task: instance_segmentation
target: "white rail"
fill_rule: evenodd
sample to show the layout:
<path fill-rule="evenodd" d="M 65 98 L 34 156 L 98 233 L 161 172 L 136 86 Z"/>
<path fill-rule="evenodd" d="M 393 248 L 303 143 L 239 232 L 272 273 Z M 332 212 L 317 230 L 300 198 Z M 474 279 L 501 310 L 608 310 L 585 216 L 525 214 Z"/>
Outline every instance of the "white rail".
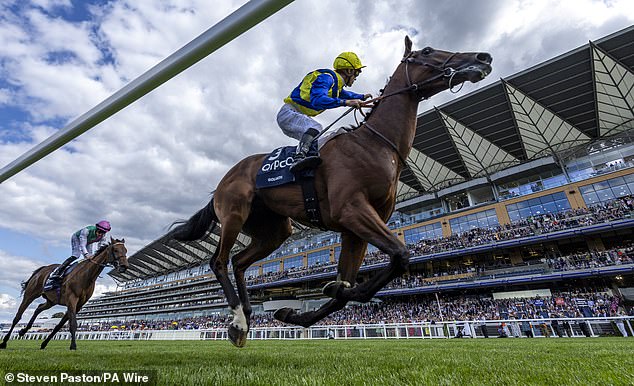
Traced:
<path fill-rule="evenodd" d="M 252 328 L 249 333 L 249 340 L 322 339 L 443 339 L 462 337 L 469 338 L 484 338 L 485 330 L 488 337 L 499 337 L 505 334 L 510 338 L 531 336 L 536 337 L 575 337 L 622 336 L 622 330 L 629 336 L 633 335 L 634 316 L 624 317 L 574 318 L 558 319 L 525 319 L 473 321 L 424 322 L 410 323 L 370 324 L 338 325 L 321 325 L 305 328 L 292 326 L 274 327 L 260 327 Z M 79 331 L 76 339 L 85 340 L 227 340 L 227 328 L 215 328 L 214 329 L 144 330 Z M 49 332 L 38 331 L 28 333 L 20 339 L 16 333 L 12 333 L 12 339 L 44 340 Z M 62 331 L 54 338 L 59 340 L 70 339 L 70 332 Z"/>

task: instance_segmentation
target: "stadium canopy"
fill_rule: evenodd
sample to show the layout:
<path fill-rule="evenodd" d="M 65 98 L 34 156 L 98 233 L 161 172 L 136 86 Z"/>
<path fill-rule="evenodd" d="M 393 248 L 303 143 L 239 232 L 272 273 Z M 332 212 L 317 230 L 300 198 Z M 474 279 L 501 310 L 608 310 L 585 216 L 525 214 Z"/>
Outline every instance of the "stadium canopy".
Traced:
<path fill-rule="evenodd" d="M 401 175 L 398 193 L 399 201 L 419 195 L 434 192 L 451 185 L 481 177 L 489 177 L 494 173 L 514 165 L 551 155 L 603 137 L 634 129 L 634 26 L 632 26 L 490 85 L 418 116 L 416 137 L 406 167 Z"/>
<path fill-rule="evenodd" d="M 634 25 L 625 29 L 559 56 L 419 115 L 414 143 L 401 176 L 397 194 L 399 201 L 434 192 L 451 185 L 483 177 L 490 178 L 492 174 L 516 165 L 558 153 L 598 139 L 634 129 Z M 200 242 L 180 243 L 159 238 L 130 257 L 130 268 L 123 274 L 112 271 L 110 275 L 118 281 L 150 278 L 196 265 L 208 260 L 217 246 L 218 234 L 212 233 Z M 236 251 L 248 243 L 248 237 L 240 235 Z M 306 230 L 301 225 L 294 223 L 295 230 Z"/>

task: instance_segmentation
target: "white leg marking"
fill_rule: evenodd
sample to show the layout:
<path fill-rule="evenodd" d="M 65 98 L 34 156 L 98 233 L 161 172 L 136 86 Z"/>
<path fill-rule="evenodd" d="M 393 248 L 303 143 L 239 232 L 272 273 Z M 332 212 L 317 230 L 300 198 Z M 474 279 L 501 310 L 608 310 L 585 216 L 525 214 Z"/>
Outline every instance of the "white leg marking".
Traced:
<path fill-rule="evenodd" d="M 231 309 L 232 315 L 233 313 L 233 319 L 231 323 L 234 327 L 242 331 L 247 331 L 248 327 L 246 320 L 246 318 L 242 308 L 242 305 L 238 305 L 235 309 Z"/>

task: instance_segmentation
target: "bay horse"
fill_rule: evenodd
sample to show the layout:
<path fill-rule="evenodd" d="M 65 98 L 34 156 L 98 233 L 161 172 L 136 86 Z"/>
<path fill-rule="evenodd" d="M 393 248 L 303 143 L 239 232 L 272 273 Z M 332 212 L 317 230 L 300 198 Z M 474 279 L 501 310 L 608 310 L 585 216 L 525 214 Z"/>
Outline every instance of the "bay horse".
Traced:
<path fill-rule="evenodd" d="M 59 264 L 54 264 L 41 267 L 34 271 L 30 278 L 22 283 L 23 298 L 11 327 L 0 345 L 0 349 L 5 349 L 8 341 L 14 328 L 29 305 L 37 298 L 41 296 L 46 300 L 37 307 L 27 325 L 19 331 L 19 336 L 23 337 L 31 327 L 39 314 L 55 305 L 63 305 L 67 307 L 67 311 L 53 330 L 41 344 L 41 349 L 45 349 L 48 343 L 68 320 L 71 337 L 70 350 L 76 350 L 76 336 L 77 324 L 76 315 L 93 294 L 96 280 L 106 266 L 112 266 L 123 272 L 127 269 L 128 265 L 126 248 L 124 239 L 120 240 L 111 238 L 110 243 L 101 247 L 92 258 L 80 261 L 74 269 L 63 278 L 59 290 L 55 289 L 44 291 L 44 286 L 50 274 Z"/>
<path fill-rule="evenodd" d="M 314 311 L 299 313 L 290 308 L 276 310 L 274 317 L 282 322 L 308 327 L 335 311 L 342 309 L 348 301 L 367 302 L 386 284 L 406 271 L 409 263 L 409 250 L 391 231 L 386 224 L 394 210 L 399 176 L 411 149 L 416 131 L 417 108 L 421 100 L 468 81 L 475 83 L 485 78 L 491 71 L 492 56 L 487 53 L 454 53 L 430 48 L 412 51 L 412 41 L 406 35 L 404 56 L 365 121 L 352 131 L 334 138 L 324 144 L 321 150 L 322 163 L 316 171 L 315 186 L 324 228 L 341 233 L 341 248 L 336 281 L 327 284 L 322 291 L 332 299 Z M 312 227 L 305 212 L 301 187 L 298 183 L 263 189 L 256 189 L 256 174 L 267 154 L 248 156 L 230 169 L 220 182 L 210 202 L 188 220 L 179 223 L 166 237 L 182 241 L 198 240 L 217 225 L 221 224 L 219 244 L 209 263 L 226 296 L 233 318 L 228 327 L 229 340 L 237 347 L 245 346 L 252 311 L 244 276 L 246 268 L 275 251 L 292 234 L 291 219 Z M 372 280 L 355 285 L 356 279 L 369 242 L 390 257 L 389 265 L 380 271 Z M 250 245 L 232 257 L 237 294 L 228 275 L 228 263 L 230 251 L 241 231 L 251 237 Z"/>

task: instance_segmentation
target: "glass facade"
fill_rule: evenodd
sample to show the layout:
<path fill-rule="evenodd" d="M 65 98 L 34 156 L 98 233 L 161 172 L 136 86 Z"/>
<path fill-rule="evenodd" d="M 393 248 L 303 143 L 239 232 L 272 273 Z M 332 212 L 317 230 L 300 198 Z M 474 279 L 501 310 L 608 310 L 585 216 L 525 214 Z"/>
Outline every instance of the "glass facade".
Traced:
<path fill-rule="evenodd" d="M 330 250 L 328 249 L 324 249 L 326 250 L 322 250 L 315 252 L 309 253 L 308 256 L 308 263 L 307 261 L 308 266 L 312 266 L 321 263 L 321 264 L 325 264 L 329 263 L 330 259 Z"/>
<path fill-rule="evenodd" d="M 293 257 L 289 258 L 288 258 L 284 260 L 284 270 L 289 270 L 287 269 L 302 267 L 303 265 L 303 261 L 304 257 L 301 255 Z"/>
<path fill-rule="evenodd" d="M 570 204 L 564 192 L 559 192 L 523 201 L 512 204 L 506 205 L 506 208 L 511 222 L 515 222 L 521 219 L 525 219 L 530 216 L 542 215 L 546 213 L 557 213 L 571 208 Z"/>
<path fill-rule="evenodd" d="M 262 265 L 262 271 L 263 275 L 268 273 L 275 272 L 279 272 L 280 270 L 280 263 L 281 262 L 277 261 L 276 262 L 272 262 L 268 263 Z"/>
<path fill-rule="evenodd" d="M 579 189 L 586 204 L 586 205 L 591 206 L 620 197 L 632 194 L 634 191 L 634 174 L 630 174 L 622 177 L 618 177 L 592 184 L 583 186 Z"/>
<path fill-rule="evenodd" d="M 404 238 L 406 244 L 413 244 L 423 239 L 427 240 L 441 238 L 442 236 L 442 228 L 440 222 L 430 224 L 410 229 L 404 230 Z"/>
<path fill-rule="evenodd" d="M 245 271 L 245 278 L 254 277 L 252 278 L 259 276 L 259 266 L 252 266 Z"/>
<path fill-rule="evenodd" d="M 469 231 L 476 228 L 490 228 L 497 227 L 499 224 L 495 209 L 490 209 L 488 210 L 451 219 L 449 221 L 451 228 L 452 234 L 457 234 Z"/>

